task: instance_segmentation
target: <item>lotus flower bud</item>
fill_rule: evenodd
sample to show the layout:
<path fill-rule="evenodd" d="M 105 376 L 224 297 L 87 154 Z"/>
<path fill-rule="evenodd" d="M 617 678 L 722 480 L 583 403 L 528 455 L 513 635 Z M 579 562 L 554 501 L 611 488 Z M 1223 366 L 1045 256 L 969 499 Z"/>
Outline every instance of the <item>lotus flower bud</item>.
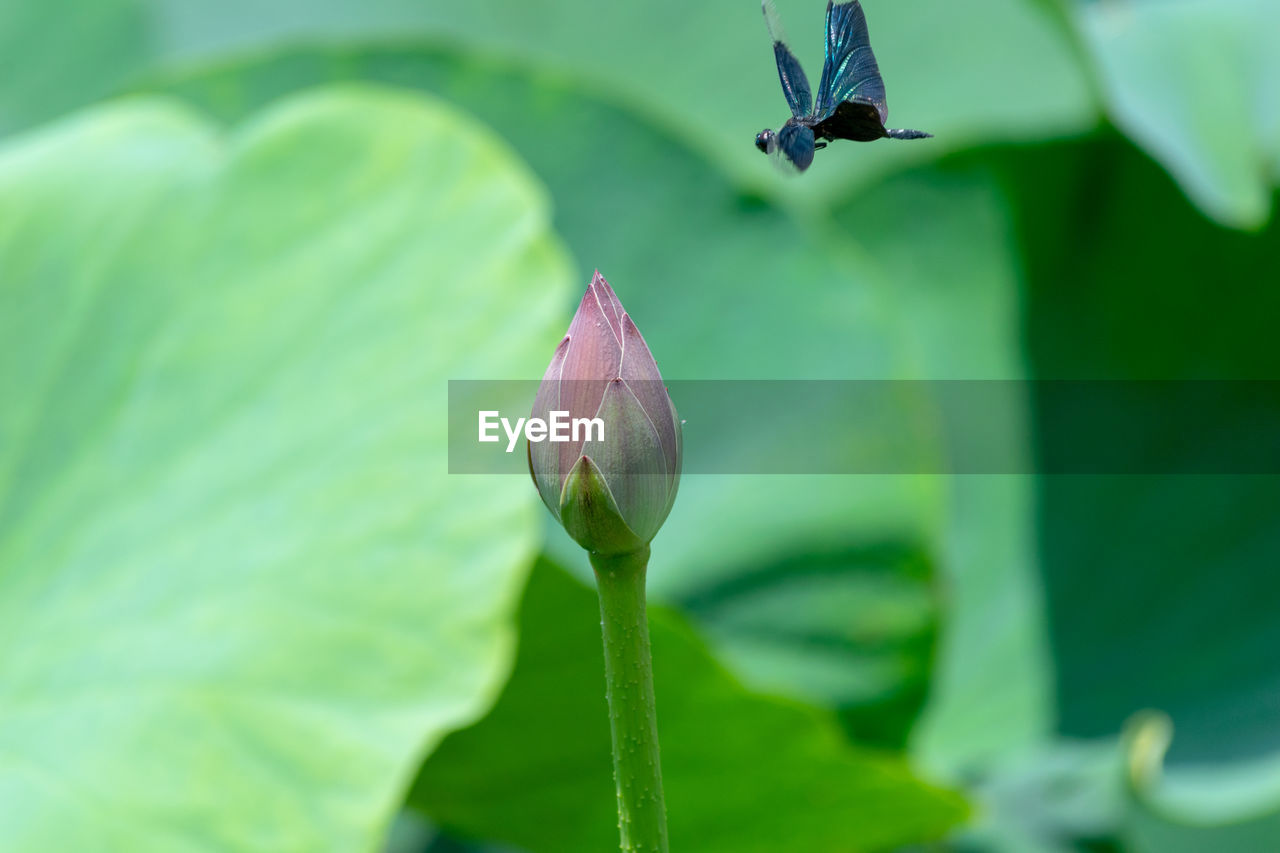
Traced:
<path fill-rule="evenodd" d="M 665 521 L 677 492 L 682 452 L 680 423 L 649 348 L 609 284 L 596 272 L 562 342 L 557 348 L 536 395 L 531 417 L 550 421 L 553 412 L 567 413 L 568 419 L 600 419 L 604 430 L 585 429 L 576 434 L 578 440 L 529 442 L 530 472 L 545 504 L 575 540 L 588 551 L 601 555 L 628 554 L 647 546 Z"/>

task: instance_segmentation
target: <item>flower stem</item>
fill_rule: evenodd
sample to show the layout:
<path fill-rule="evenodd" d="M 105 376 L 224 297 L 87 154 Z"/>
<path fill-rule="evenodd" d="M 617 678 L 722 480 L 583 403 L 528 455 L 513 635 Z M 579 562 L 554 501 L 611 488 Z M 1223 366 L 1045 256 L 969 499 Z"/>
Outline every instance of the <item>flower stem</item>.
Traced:
<path fill-rule="evenodd" d="M 668 853 L 665 807 L 662 786 L 649 634 L 645 606 L 645 581 L 649 550 L 647 546 L 632 554 L 608 556 L 591 554 L 591 561 L 597 578 L 602 618 L 606 678 L 622 853 Z"/>

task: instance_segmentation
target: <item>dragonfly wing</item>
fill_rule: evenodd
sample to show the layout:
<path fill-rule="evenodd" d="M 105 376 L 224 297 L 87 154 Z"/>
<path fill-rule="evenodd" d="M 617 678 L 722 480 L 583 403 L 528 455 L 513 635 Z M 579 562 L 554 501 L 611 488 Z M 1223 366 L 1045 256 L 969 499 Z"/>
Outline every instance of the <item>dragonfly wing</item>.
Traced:
<path fill-rule="evenodd" d="M 825 61 L 819 89 L 818 117 L 831 118 L 839 105 L 848 101 L 869 104 L 876 108 L 882 127 L 888 118 L 885 88 L 870 44 L 865 15 L 858 1 L 839 3 L 829 2 L 827 10 L 827 39 Z"/>
<path fill-rule="evenodd" d="M 763 0 L 762 8 L 773 45 L 777 67 L 782 87 L 790 109 L 794 117 L 804 117 L 810 115 L 812 108 L 812 98 L 809 83 L 801 65 L 788 45 L 773 0 Z"/>

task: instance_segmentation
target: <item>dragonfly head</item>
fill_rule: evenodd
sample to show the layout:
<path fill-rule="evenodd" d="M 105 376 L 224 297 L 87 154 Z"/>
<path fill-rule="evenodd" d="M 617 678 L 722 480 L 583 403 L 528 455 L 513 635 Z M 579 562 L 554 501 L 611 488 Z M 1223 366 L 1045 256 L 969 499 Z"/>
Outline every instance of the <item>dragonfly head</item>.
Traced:
<path fill-rule="evenodd" d="M 764 153 L 771 153 L 776 147 L 776 133 L 771 129 L 764 129 L 755 137 L 755 145 L 760 152 Z"/>

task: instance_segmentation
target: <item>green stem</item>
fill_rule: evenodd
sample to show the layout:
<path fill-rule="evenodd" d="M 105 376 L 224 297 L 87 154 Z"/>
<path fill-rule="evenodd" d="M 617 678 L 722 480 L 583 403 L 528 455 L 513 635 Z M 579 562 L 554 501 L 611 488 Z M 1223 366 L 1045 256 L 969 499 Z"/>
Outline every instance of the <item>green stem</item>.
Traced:
<path fill-rule="evenodd" d="M 590 555 L 597 579 L 602 617 L 606 678 L 622 853 L 668 853 L 665 807 L 662 786 L 649 636 L 645 605 L 645 581 L 649 550 L 647 546 L 632 554 L 617 556 Z"/>

